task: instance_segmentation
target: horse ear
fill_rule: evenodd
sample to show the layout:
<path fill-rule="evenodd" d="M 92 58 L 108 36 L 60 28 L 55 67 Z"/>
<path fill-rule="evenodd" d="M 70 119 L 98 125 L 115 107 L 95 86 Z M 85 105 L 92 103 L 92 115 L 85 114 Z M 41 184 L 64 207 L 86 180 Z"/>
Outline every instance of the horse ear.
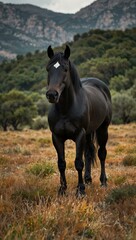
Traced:
<path fill-rule="evenodd" d="M 68 59 L 70 56 L 70 48 L 67 44 L 64 52 L 64 57 Z"/>
<path fill-rule="evenodd" d="M 48 57 L 51 59 L 54 55 L 54 52 L 51 46 L 52 45 L 50 45 L 47 50 Z"/>

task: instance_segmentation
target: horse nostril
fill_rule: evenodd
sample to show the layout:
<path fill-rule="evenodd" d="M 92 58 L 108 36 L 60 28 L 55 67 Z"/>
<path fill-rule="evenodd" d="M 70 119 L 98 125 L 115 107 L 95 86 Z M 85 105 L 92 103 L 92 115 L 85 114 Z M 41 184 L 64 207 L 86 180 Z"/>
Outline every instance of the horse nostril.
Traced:
<path fill-rule="evenodd" d="M 54 93 L 55 98 L 58 97 L 58 92 L 56 90 Z"/>
<path fill-rule="evenodd" d="M 53 101 L 57 100 L 58 96 L 58 93 L 59 92 L 50 90 L 46 92 L 46 96 L 49 101 Z"/>

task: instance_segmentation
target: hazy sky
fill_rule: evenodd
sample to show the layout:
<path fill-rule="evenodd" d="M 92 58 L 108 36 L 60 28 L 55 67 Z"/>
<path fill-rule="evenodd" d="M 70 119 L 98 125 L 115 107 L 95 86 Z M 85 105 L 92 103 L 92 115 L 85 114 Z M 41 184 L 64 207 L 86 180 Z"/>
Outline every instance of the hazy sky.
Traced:
<path fill-rule="evenodd" d="M 1 0 L 1 2 L 5 3 L 22 4 L 27 3 L 39 6 L 43 8 L 45 8 L 49 9 L 53 11 L 67 13 L 74 13 L 78 11 L 82 8 L 85 7 L 95 1 L 96 0 Z"/>

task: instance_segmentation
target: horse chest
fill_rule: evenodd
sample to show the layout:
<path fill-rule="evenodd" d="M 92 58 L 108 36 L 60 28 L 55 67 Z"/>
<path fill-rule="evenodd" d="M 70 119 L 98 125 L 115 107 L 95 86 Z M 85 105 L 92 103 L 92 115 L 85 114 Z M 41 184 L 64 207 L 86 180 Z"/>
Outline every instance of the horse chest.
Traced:
<path fill-rule="evenodd" d="M 72 137 L 75 133 L 77 128 L 76 128 L 75 124 L 72 123 L 72 121 L 66 118 L 61 118 L 63 119 L 59 119 L 56 123 L 54 128 L 54 132 L 58 135 L 64 136 L 67 137 Z"/>
<path fill-rule="evenodd" d="M 74 133 L 76 129 L 75 127 L 70 120 L 66 119 L 62 119 L 60 120 L 56 123 L 55 130 L 57 133 L 62 134 Z"/>

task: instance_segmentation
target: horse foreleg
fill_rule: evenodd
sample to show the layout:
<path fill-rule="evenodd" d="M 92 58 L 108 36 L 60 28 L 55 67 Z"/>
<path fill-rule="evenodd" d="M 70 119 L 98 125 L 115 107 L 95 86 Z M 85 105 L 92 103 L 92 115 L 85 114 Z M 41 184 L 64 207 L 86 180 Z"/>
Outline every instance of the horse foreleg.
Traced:
<path fill-rule="evenodd" d="M 85 143 L 85 131 L 83 128 L 78 135 L 75 142 L 76 142 L 76 152 L 75 167 L 78 172 L 78 181 L 77 192 L 77 196 L 84 195 L 85 193 L 85 185 L 84 185 L 82 173 L 84 165 L 83 160 L 83 155 Z"/>
<path fill-rule="evenodd" d="M 64 150 L 64 141 L 54 134 L 52 136 L 53 143 L 57 152 L 58 158 L 58 167 L 60 174 L 60 185 L 59 192 L 58 190 L 59 195 L 61 195 L 65 194 L 65 192 L 67 188 L 67 186 L 65 174 L 66 164 Z"/>

